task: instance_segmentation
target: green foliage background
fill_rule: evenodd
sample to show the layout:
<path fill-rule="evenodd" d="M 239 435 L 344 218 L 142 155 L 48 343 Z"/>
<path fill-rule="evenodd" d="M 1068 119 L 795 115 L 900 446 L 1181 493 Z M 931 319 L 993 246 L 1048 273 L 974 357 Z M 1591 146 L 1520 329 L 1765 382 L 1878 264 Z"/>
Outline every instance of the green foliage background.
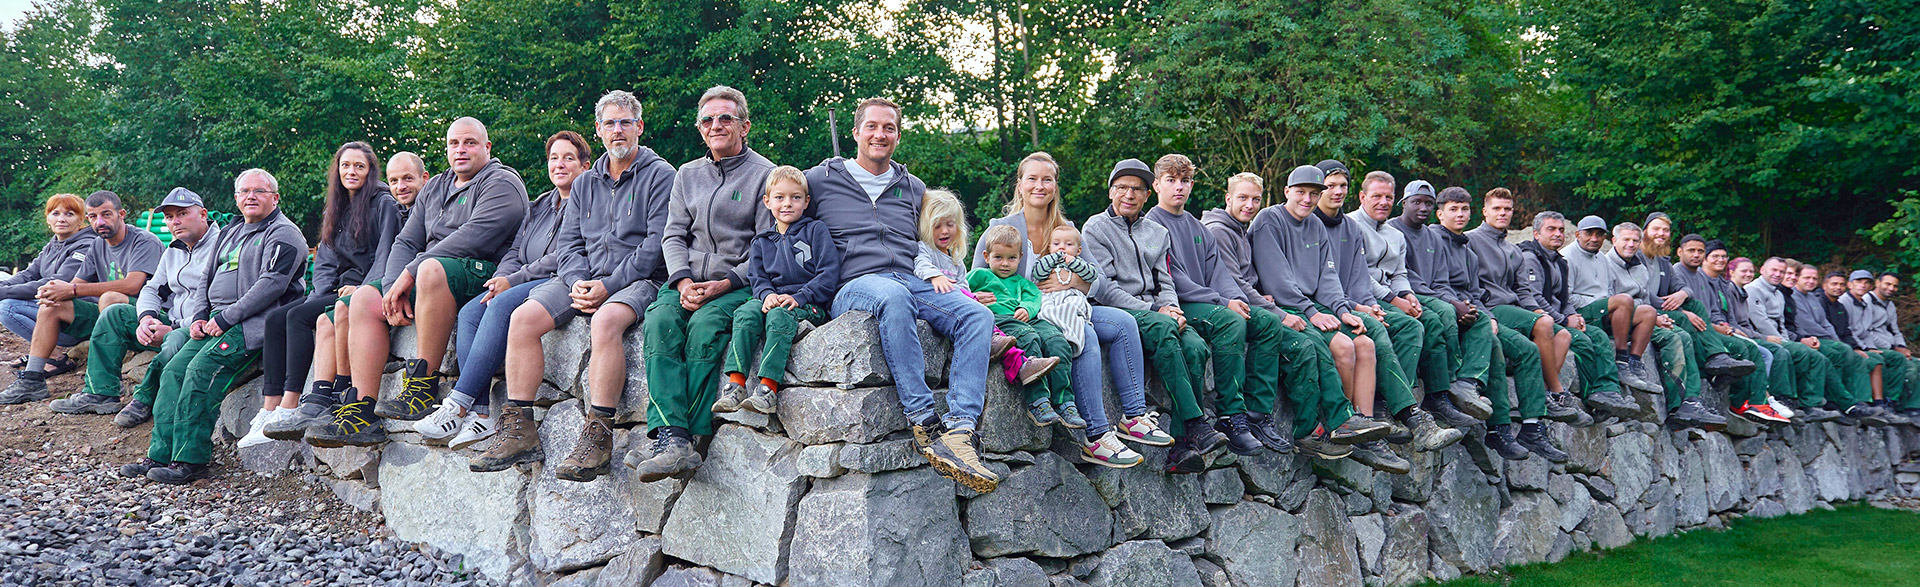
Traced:
<path fill-rule="evenodd" d="M 45 239 L 38 206 L 51 193 L 111 189 L 146 207 L 175 185 L 194 189 L 222 207 L 233 174 L 257 165 L 281 177 L 286 209 L 311 230 L 317 219 L 327 161 L 340 143 L 365 139 L 383 154 L 410 149 L 443 168 L 437 144 L 447 121 L 473 115 L 490 125 L 498 158 L 523 171 L 533 192 L 545 190 L 541 140 L 559 129 L 590 132 L 591 104 L 607 89 L 631 89 L 643 100 L 647 144 L 676 163 L 701 154 L 691 115 L 700 91 L 721 82 L 744 89 L 752 103 L 754 147 L 778 162 L 805 167 L 830 155 L 826 113 L 838 109 L 844 132 L 857 99 L 878 94 L 905 103 L 911 126 L 898 157 L 932 185 L 954 187 L 981 219 L 996 215 L 1010 190 L 1014 163 L 1029 150 L 1048 150 L 1063 162 L 1066 212 L 1081 219 L 1104 207 L 1103 175 L 1114 160 L 1183 151 L 1203 168 L 1197 204 L 1216 204 L 1225 177 L 1244 169 L 1279 178 L 1289 167 L 1328 158 L 1474 191 L 1505 185 L 1521 195 L 1523 214 L 1546 208 L 1623 220 L 1661 209 L 1679 218 L 1682 230 L 1728 239 L 1746 256 L 1776 254 L 1920 272 L 1920 178 L 1920 4 L 1899 0 L 1774 0 L 1595 2 L 1572 0 L 1161 0 L 892 0 L 627 0 L 349 0 L 325 3 L 187 0 L 45 0 L 0 38 L 0 262 L 22 261 Z"/>

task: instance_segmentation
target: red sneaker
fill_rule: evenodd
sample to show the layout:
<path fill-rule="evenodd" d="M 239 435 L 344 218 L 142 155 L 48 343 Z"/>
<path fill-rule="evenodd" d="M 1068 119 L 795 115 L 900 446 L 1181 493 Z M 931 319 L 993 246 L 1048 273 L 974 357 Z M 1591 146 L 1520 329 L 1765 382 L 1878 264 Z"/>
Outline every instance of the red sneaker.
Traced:
<path fill-rule="evenodd" d="M 1734 406 L 1730 411 L 1737 415 L 1749 418 L 1778 423 L 1786 423 L 1791 420 L 1780 415 L 1768 405 L 1756 405 L 1749 403 L 1744 403 L 1738 406 Z"/>

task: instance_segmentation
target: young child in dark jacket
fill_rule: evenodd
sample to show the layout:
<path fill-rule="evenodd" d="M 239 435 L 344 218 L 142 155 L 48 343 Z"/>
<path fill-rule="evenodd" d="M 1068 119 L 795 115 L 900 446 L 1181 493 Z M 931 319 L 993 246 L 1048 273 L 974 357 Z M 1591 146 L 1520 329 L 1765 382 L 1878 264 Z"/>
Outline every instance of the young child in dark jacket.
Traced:
<path fill-rule="evenodd" d="M 744 396 L 729 395 L 717 399 L 713 412 L 731 412 L 742 409 L 761 414 L 776 414 L 777 405 L 774 395 L 786 369 L 800 321 L 817 326 L 827 320 L 827 308 L 840 282 L 841 255 L 825 224 L 804 216 L 810 201 L 804 173 L 792 166 L 780 166 L 769 173 L 763 201 L 776 220 L 773 228 L 759 233 L 750 244 L 748 278 L 755 301 L 741 305 L 733 314 L 733 334 L 723 370 L 727 377 L 747 390 Z M 765 346 L 753 372 L 759 380 L 751 387 L 745 385 L 749 366 L 755 365 L 753 350 L 764 335 Z"/>

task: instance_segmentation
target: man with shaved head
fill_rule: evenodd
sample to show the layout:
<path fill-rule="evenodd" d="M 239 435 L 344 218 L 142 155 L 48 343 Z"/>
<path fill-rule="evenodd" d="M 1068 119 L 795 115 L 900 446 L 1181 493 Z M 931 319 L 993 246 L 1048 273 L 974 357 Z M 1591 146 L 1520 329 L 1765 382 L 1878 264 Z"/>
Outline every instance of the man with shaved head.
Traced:
<path fill-rule="evenodd" d="M 530 201 L 519 173 L 492 157 L 486 127 L 476 119 L 462 116 L 450 125 L 445 136 L 449 171 L 426 181 L 403 228 L 393 243 L 378 283 L 363 286 L 352 296 L 349 319 L 349 362 L 353 385 L 340 393 L 346 402 L 336 412 L 332 422 L 306 438 L 311 444 L 325 447 L 374 445 L 385 441 L 384 416 L 413 421 L 425 415 L 441 397 L 439 372 L 460 306 L 481 293 L 525 215 Z M 389 354 L 389 327 L 418 324 L 416 358 L 405 362 L 402 391 L 375 410 L 374 402 Z"/>

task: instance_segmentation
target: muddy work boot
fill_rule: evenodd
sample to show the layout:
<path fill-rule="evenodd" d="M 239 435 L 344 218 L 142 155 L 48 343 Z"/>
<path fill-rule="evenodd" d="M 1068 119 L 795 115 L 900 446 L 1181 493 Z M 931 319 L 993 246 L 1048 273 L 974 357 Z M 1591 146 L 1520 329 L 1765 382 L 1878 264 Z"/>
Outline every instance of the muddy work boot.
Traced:
<path fill-rule="evenodd" d="M 1492 416 L 1492 408 L 1490 402 L 1480 394 L 1482 386 L 1479 382 L 1471 379 L 1462 378 L 1454 381 L 1448 388 L 1448 396 L 1459 411 L 1472 418 L 1483 421 Z"/>
<path fill-rule="evenodd" d="M 498 439 L 487 451 L 469 460 L 469 469 L 474 472 L 491 472 L 504 470 L 518 464 L 536 462 L 544 459 L 544 451 L 538 435 L 538 425 L 533 418 L 533 408 L 509 406 L 500 413 Z"/>
<path fill-rule="evenodd" d="M 557 478 L 570 481 L 590 482 L 599 476 L 609 474 L 613 439 L 610 422 L 590 409 L 580 435 L 572 451 L 554 470 Z"/>
<path fill-rule="evenodd" d="M 1528 459 L 1531 453 L 1513 437 L 1511 423 L 1491 426 L 1484 439 L 1485 445 L 1506 460 L 1518 461 Z"/>
<path fill-rule="evenodd" d="M 1000 478 L 983 464 L 973 443 L 975 431 L 971 429 L 953 429 L 945 432 L 927 450 L 929 461 L 936 472 L 976 492 L 989 493 L 997 489 Z"/>
<path fill-rule="evenodd" d="M 1568 454 L 1552 444 L 1545 432 L 1545 424 L 1537 422 L 1522 424 L 1520 435 L 1515 440 L 1521 445 L 1527 448 L 1529 452 L 1540 455 L 1553 463 L 1563 463 L 1567 461 Z"/>
<path fill-rule="evenodd" d="M 52 401 L 49 407 L 54 413 L 69 414 L 95 414 L 104 415 L 117 414 L 121 407 L 117 397 L 111 397 L 92 393 L 78 392 L 61 399 Z"/>
<path fill-rule="evenodd" d="M 1465 433 L 1457 429 L 1447 428 L 1439 426 L 1432 415 L 1414 406 L 1409 411 L 1404 423 L 1411 433 L 1413 445 L 1416 451 L 1423 452 L 1437 451 L 1460 441 L 1465 437 Z"/>
<path fill-rule="evenodd" d="M 431 371 L 424 359 L 412 359 L 405 362 L 403 369 L 402 390 L 392 398 L 378 402 L 373 413 L 379 417 L 405 421 L 415 421 L 427 415 L 441 400 L 441 377 L 439 373 Z"/>
<path fill-rule="evenodd" d="M 1409 461 L 1395 454 L 1385 442 L 1376 440 L 1352 446 L 1352 451 L 1348 457 L 1362 464 L 1381 472 L 1392 474 L 1407 474 L 1412 469 Z"/>
<path fill-rule="evenodd" d="M 46 381 L 47 376 L 43 370 L 39 372 L 22 370 L 17 373 L 16 378 L 10 385 L 0 392 L 0 404 L 12 405 L 47 400 L 50 396 Z"/>
<path fill-rule="evenodd" d="M 115 425 L 122 428 L 132 428 L 146 422 L 151 419 L 151 405 L 136 399 L 128 402 L 116 415 L 114 421 Z"/>
<path fill-rule="evenodd" d="M 660 429 L 650 450 L 651 455 L 641 460 L 638 452 L 630 452 L 624 461 L 632 465 L 640 482 L 651 482 L 672 478 L 683 478 L 692 474 L 702 463 L 702 458 L 695 449 L 690 431 L 676 426 L 668 426 Z"/>

